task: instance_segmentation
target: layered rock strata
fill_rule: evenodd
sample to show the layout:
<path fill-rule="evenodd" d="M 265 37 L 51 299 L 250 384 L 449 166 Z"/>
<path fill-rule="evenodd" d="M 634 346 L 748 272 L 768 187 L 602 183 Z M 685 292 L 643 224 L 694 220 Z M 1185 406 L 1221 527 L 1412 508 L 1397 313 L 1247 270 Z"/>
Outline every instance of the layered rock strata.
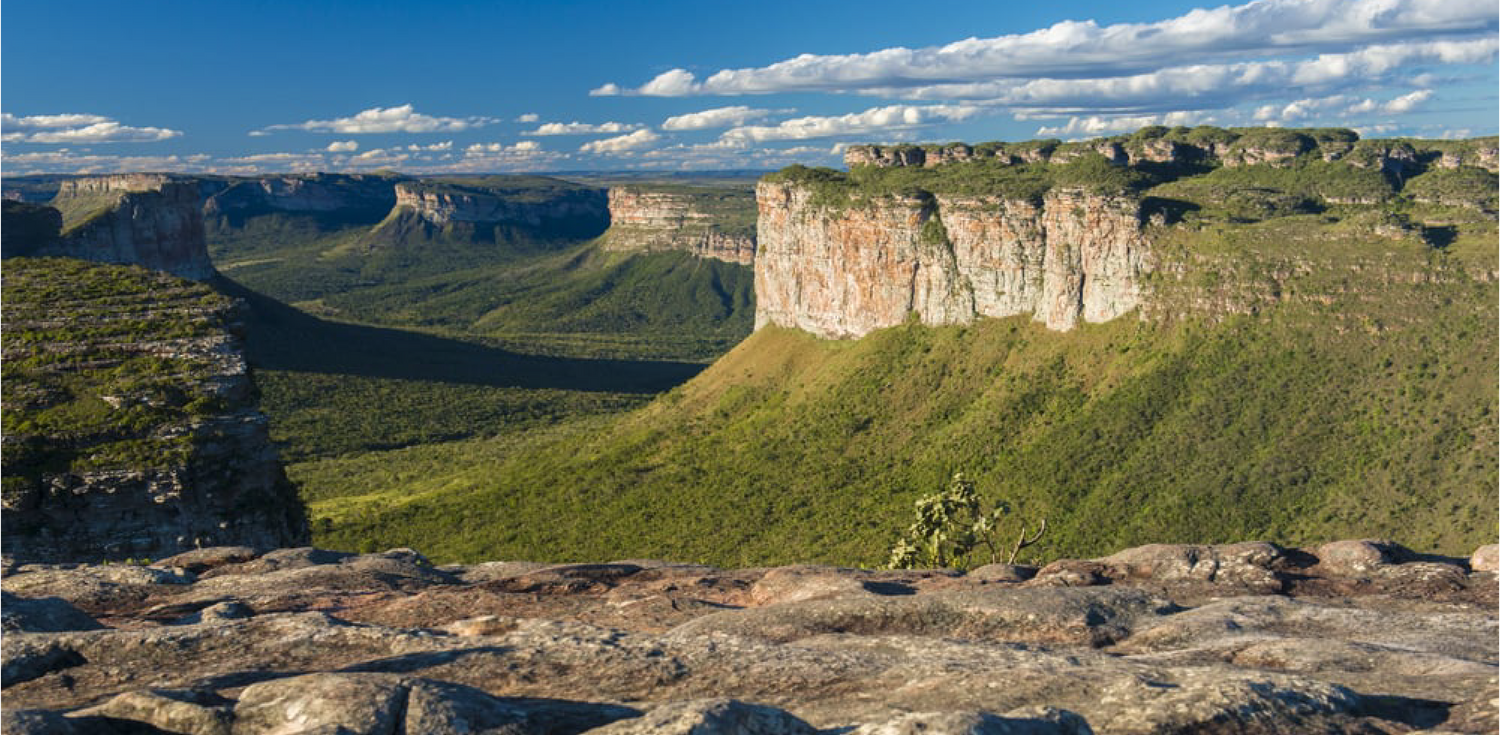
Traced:
<path fill-rule="evenodd" d="M 162 557 L 201 545 L 242 544 L 266 549 L 307 539 L 306 519 L 269 438 L 267 418 L 255 408 L 256 395 L 243 352 L 239 305 L 201 285 L 134 267 L 91 264 L 72 260 L 23 258 L 7 262 L 4 281 L 4 443 L 3 549 L 19 558 L 62 561 Z"/>
<path fill-rule="evenodd" d="M 758 187 L 760 253 L 756 261 L 757 327 L 769 324 L 799 328 L 824 337 L 849 338 L 903 322 L 912 316 L 932 325 L 968 323 L 980 316 L 1002 317 L 1029 313 L 1052 329 L 1067 330 L 1082 321 L 1103 322 L 1136 308 L 1141 298 L 1141 279 L 1154 265 L 1138 200 L 1063 188 L 1050 191 L 1038 202 L 997 197 L 884 197 L 848 207 L 818 205 L 809 187 L 764 181 Z"/>
<path fill-rule="evenodd" d="M 5 732 L 179 732 L 259 734 L 276 732 L 739 733 L 1112 733 L 1495 732 L 1495 576 L 1456 559 L 1422 556 L 1387 541 L 1357 540 L 1295 550 L 1261 542 L 1218 546 L 1156 545 L 1091 560 L 1058 560 L 1044 567 L 993 565 L 972 570 L 877 571 L 809 566 L 732 570 L 645 560 L 563 565 L 517 562 L 435 567 L 411 549 L 359 555 L 304 548 L 261 553 L 241 548 L 204 549 L 144 566 L 3 566 Z"/>
<path fill-rule="evenodd" d="M 62 230 L 60 236 L 24 249 L 33 255 L 62 256 L 105 263 L 137 265 L 196 280 L 205 280 L 217 275 L 207 254 L 198 183 L 162 175 L 126 174 L 65 180 L 51 205 L 61 212 Z"/>
<path fill-rule="evenodd" d="M 707 190 L 699 192 L 653 191 L 615 186 L 608 191 L 610 226 L 602 241 L 603 249 L 630 252 L 683 251 L 701 257 L 748 265 L 753 263 L 756 251 L 756 237 L 747 228 L 735 226 L 741 221 L 754 220 L 755 204 L 751 192 Z"/>

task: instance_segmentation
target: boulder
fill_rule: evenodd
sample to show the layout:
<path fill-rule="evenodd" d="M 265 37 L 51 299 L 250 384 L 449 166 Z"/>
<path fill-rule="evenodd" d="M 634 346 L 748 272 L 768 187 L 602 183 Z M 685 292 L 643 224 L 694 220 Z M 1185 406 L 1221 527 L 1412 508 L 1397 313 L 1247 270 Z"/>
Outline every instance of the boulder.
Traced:
<path fill-rule="evenodd" d="M 802 720 L 781 709 L 729 699 L 709 699 L 669 703 L 656 707 L 642 717 L 623 720 L 589 731 L 597 735 L 814 735 L 818 731 Z"/>
<path fill-rule="evenodd" d="M 175 568 L 184 569 L 195 574 L 200 574 L 216 568 L 232 564 L 239 564 L 253 560 L 259 556 L 260 552 L 249 546 L 222 546 L 197 549 L 181 553 L 155 562 L 150 566 L 158 568 Z"/>
<path fill-rule="evenodd" d="M 396 733 L 407 691 L 400 676 L 380 674 L 340 674 L 318 673 L 272 680 L 252 685 L 244 690 L 234 708 L 233 735 L 263 735 L 315 731 L 321 728 L 362 735 L 383 735 Z"/>
<path fill-rule="evenodd" d="M 1413 557 L 1413 552 L 1389 540 L 1362 539 L 1337 541 L 1320 545 L 1314 552 L 1319 562 L 1319 566 L 1326 574 L 1355 576 L 1368 574 L 1377 568 L 1406 561 Z"/>
<path fill-rule="evenodd" d="M 751 603 L 758 606 L 809 600 L 848 597 L 867 597 L 873 595 L 855 574 L 854 570 L 809 566 L 789 566 L 770 569 L 752 585 L 750 592 Z"/>
<path fill-rule="evenodd" d="M 1469 560 L 1470 569 L 1474 572 L 1495 572 L 1500 571 L 1500 545 L 1490 544 L 1478 548 L 1471 556 Z"/>
<path fill-rule="evenodd" d="M 229 701 L 207 692 L 162 690 L 143 690 L 119 694 L 102 704 L 70 713 L 69 717 L 79 719 L 80 724 L 114 720 L 145 724 L 164 732 L 180 735 L 230 735 L 232 713 Z"/>
<path fill-rule="evenodd" d="M 1082 717 L 1069 711 L 1052 708 L 1028 708 L 999 716 L 984 712 L 931 712 L 903 714 L 879 724 L 866 724 L 853 730 L 850 735 L 1093 735 L 1093 731 Z"/>

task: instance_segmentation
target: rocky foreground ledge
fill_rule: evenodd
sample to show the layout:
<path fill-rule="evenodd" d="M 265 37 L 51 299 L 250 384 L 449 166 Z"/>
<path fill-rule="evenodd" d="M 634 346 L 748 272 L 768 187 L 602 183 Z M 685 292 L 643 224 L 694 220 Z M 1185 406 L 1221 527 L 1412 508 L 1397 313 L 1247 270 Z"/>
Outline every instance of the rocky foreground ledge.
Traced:
<path fill-rule="evenodd" d="M 312 549 L 205 548 L 146 566 L 4 564 L 3 727 L 4 733 L 645 733 L 1314 733 L 1497 732 L 1496 547 L 1485 547 L 1468 560 L 1424 556 L 1382 541 L 1342 541 L 1303 551 L 1258 542 L 1225 546 L 1147 546 L 1095 560 L 1063 560 L 1041 568 L 993 565 L 970 571 L 877 571 L 807 566 L 733 570 L 650 561 L 562 565 L 515 562 L 436 567 L 410 549 L 359 555 Z"/>

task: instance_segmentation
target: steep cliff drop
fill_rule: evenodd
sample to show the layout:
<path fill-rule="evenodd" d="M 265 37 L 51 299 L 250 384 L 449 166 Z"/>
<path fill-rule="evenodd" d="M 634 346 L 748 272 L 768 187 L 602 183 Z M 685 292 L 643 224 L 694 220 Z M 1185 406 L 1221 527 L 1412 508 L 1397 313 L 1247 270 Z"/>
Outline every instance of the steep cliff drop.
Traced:
<path fill-rule="evenodd" d="M 630 252 L 683 251 L 700 257 L 747 265 L 753 264 L 756 251 L 755 225 L 756 207 L 751 191 L 722 187 L 651 189 L 636 187 L 612 187 L 608 193 L 610 227 L 603 238 L 602 247 L 607 250 Z"/>
<path fill-rule="evenodd" d="M 1325 238 L 1354 237 L 1376 242 L 1414 240 L 1439 248 L 1452 228 L 1438 220 L 1473 218 L 1473 213 L 1442 214 L 1424 222 L 1388 206 L 1397 202 L 1465 209 L 1493 219 L 1497 149 L 1494 137 L 1461 141 L 1362 140 L 1350 130 L 1219 129 L 1147 129 L 1129 136 L 1076 143 L 1049 141 L 932 146 L 854 146 L 845 153 L 849 172 L 793 167 L 764 178 L 757 187 L 759 251 L 756 258 L 757 328 L 770 324 L 798 328 L 826 338 L 853 338 L 915 318 L 928 325 L 967 324 L 978 318 L 1029 314 L 1052 330 L 1070 330 L 1081 322 L 1106 322 L 1138 308 L 1143 317 L 1171 316 L 1174 309 L 1154 302 L 1153 274 L 1165 268 L 1165 282 L 1241 268 L 1243 257 L 1205 258 L 1192 244 L 1198 227 L 1236 227 L 1288 216 L 1313 216 L 1343 207 L 1331 221 L 1347 220 L 1342 232 L 1308 221 Z M 1276 274 L 1306 269 L 1303 259 L 1267 265 L 1270 300 L 1294 297 L 1275 286 Z M 1241 313 L 1258 308 L 1239 295 L 1205 292 L 1198 302 L 1237 302 L 1227 310 Z M 1165 257 L 1160 244 L 1173 241 L 1172 257 Z M 1187 216 L 1192 231 L 1173 226 Z M 1364 257 L 1378 259 L 1378 247 Z"/>
<path fill-rule="evenodd" d="M 267 418 L 255 408 L 256 393 L 242 352 L 239 304 L 203 285 L 144 269 L 58 258 L 13 258 L 5 264 L 3 291 L 3 477 L 3 549 L 16 559 L 60 561 L 162 557 L 195 547 L 228 544 L 270 548 L 307 542 L 306 517 L 267 435 Z"/>
<path fill-rule="evenodd" d="M 207 280 L 217 275 L 206 249 L 199 182 L 193 180 L 153 174 L 127 174 L 65 180 L 52 204 L 61 214 L 60 236 L 31 248 L 29 254 L 68 257 L 104 263 L 136 265 L 195 280 Z"/>
<path fill-rule="evenodd" d="M 857 208 L 818 206 L 810 189 L 769 180 L 758 186 L 760 255 L 756 262 L 757 325 L 774 324 L 800 328 L 823 337 L 859 337 L 873 330 L 902 323 L 913 313 L 925 324 L 964 324 L 980 316 L 1002 317 L 1029 313 L 1052 329 L 1067 330 L 1082 321 L 1100 322 L 1115 318 L 1139 305 L 1142 275 L 1151 269 L 1152 257 L 1138 200 L 1066 189 L 1049 191 L 1039 203 L 996 196 L 893 196 Z"/>

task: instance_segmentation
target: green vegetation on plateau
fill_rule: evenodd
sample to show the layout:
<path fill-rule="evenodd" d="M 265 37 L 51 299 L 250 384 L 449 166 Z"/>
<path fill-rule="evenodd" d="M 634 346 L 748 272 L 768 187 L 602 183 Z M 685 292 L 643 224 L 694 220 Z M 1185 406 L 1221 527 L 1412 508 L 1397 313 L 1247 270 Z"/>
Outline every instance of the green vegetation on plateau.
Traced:
<path fill-rule="evenodd" d="M 224 370 L 211 349 L 192 349 L 194 340 L 221 340 L 234 313 L 232 302 L 207 287 L 146 269 L 55 258 L 10 258 L 4 264 L 3 386 L 4 480 L 7 494 L 39 482 L 42 473 L 180 465 L 190 449 L 190 437 L 181 430 L 194 419 L 226 411 L 231 398 L 220 395 L 214 384 Z"/>

